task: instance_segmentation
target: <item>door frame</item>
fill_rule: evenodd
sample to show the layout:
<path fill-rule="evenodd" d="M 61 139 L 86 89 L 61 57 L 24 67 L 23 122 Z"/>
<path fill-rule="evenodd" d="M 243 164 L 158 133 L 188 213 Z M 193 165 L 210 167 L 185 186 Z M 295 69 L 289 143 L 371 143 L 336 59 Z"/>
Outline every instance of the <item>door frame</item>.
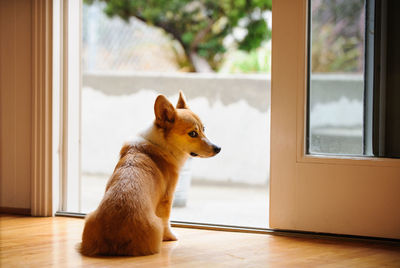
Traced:
<path fill-rule="evenodd" d="M 400 238 L 400 193 L 400 160 L 369 157 L 347 157 L 312 155 L 306 155 L 307 77 L 307 0 L 273 0 L 272 60 L 271 87 L 271 164 L 270 187 L 270 228 L 274 229 L 304 231 L 392 238 Z"/>

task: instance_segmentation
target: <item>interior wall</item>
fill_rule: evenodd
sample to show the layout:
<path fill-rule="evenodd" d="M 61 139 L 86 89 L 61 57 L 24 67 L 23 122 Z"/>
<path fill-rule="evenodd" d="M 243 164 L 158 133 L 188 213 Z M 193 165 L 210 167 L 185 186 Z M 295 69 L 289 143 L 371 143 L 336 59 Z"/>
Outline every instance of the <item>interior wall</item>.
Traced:
<path fill-rule="evenodd" d="M 31 0 L 20 0 L 16 1 L 0 0 L 0 208 L 7 208 L 30 209 L 31 205 L 31 168 L 32 136 L 32 117 L 31 113 L 32 109 L 32 28 L 32 5 Z"/>

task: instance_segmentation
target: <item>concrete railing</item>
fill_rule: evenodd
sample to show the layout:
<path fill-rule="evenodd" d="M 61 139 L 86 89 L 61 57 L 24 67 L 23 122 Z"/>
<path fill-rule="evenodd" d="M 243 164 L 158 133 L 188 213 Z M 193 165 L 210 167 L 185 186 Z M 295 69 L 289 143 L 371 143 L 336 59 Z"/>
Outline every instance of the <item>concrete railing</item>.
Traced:
<path fill-rule="evenodd" d="M 123 72 L 120 71 L 116 72 L 98 72 L 84 73 L 83 78 L 83 87 L 89 87 L 98 90 L 108 95 L 121 95 L 132 94 L 144 89 L 152 89 L 168 96 L 173 95 L 179 90 L 184 90 L 189 98 L 204 97 L 211 99 L 220 98 L 223 104 L 227 105 L 241 99 L 246 101 L 253 107 L 263 111 L 269 108 L 270 102 L 269 98 L 271 85 L 270 75 L 258 74 L 249 75 L 237 74 L 214 74 L 172 73 L 167 73 Z M 359 74 L 313 74 L 311 81 L 312 86 L 311 93 L 311 108 L 318 103 L 324 103 L 336 101 L 343 97 L 353 100 L 357 100 L 362 101 L 363 91 L 363 77 Z"/>
<path fill-rule="evenodd" d="M 145 89 L 151 89 L 167 96 L 175 95 L 182 89 L 190 100 L 198 97 L 205 97 L 212 102 L 217 99 L 221 101 L 223 105 L 228 105 L 243 100 L 253 107 L 260 111 L 265 111 L 269 108 L 270 102 L 270 75 L 233 75 L 194 73 L 171 73 L 121 72 L 119 71 L 114 73 L 108 72 L 99 72 L 85 73 L 83 76 L 83 86 L 92 88 L 100 91 L 107 95 L 120 95 L 133 94 Z"/>
<path fill-rule="evenodd" d="M 363 80 L 363 76 L 360 74 L 314 74 L 311 78 L 311 92 L 310 96 L 312 96 L 310 100 L 311 105 L 311 109 L 317 104 L 328 103 L 338 101 L 342 98 L 345 98 L 351 101 L 352 100 L 362 101 L 364 88 Z"/>

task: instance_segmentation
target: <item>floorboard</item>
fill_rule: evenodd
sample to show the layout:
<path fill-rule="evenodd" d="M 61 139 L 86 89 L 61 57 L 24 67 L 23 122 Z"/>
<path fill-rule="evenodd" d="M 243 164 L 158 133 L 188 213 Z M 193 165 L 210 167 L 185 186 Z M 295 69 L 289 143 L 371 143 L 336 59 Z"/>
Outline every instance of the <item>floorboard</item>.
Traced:
<path fill-rule="evenodd" d="M 76 245 L 80 240 L 84 222 L 82 219 L 64 217 L 42 218 L 2 215 L 0 219 L 0 267 L 88 267 L 94 266 L 109 267 L 225 267 L 400 267 L 400 245 L 395 243 L 384 243 L 373 241 L 357 241 L 332 239 L 287 237 L 283 236 L 202 230 L 182 228 L 174 228 L 180 240 L 176 242 L 164 242 L 160 253 L 155 255 L 142 257 L 97 257 L 93 258 L 81 256 L 75 249 Z"/>

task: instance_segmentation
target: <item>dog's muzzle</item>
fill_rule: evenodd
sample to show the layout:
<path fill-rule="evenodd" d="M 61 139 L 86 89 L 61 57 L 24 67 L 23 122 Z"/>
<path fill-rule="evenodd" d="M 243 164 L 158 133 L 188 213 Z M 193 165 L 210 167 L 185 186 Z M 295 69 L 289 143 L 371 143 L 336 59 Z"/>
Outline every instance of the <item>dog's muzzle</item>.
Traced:
<path fill-rule="evenodd" d="M 213 146 L 213 150 L 215 154 L 217 154 L 221 151 L 221 147 L 214 145 Z"/>
<path fill-rule="evenodd" d="M 216 145 L 212 144 L 212 148 L 215 156 L 217 154 L 221 151 L 221 147 L 220 147 Z M 193 152 L 190 152 L 190 154 L 193 158 L 194 157 L 198 156 L 198 154 Z"/>

